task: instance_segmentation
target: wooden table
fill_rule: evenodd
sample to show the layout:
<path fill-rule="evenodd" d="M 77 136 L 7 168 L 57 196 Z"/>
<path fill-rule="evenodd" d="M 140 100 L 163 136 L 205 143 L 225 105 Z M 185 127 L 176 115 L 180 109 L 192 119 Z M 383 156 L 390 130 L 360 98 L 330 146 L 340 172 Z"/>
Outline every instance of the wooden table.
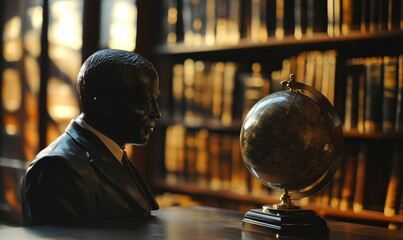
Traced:
<path fill-rule="evenodd" d="M 276 236 L 276 234 L 253 232 L 242 229 L 241 222 L 245 213 L 228 210 L 206 207 L 172 207 L 161 209 L 153 213 L 152 217 L 140 221 L 136 220 L 128 220 L 124 221 L 103 223 L 96 226 L 63 227 L 49 226 L 21 227 L 6 227 L 0 228 L 0 239 L 70 239 L 153 239 L 170 239 L 174 240 L 183 239 L 243 239 L 247 240 L 258 239 L 301 239 L 301 237 L 296 237 Z M 385 228 L 355 224 L 331 221 L 326 221 L 330 230 L 329 236 L 323 239 L 349 239 L 360 240 L 391 239 L 395 240 L 399 239 L 403 239 L 403 231 L 395 230 L 389 230 Z"/>

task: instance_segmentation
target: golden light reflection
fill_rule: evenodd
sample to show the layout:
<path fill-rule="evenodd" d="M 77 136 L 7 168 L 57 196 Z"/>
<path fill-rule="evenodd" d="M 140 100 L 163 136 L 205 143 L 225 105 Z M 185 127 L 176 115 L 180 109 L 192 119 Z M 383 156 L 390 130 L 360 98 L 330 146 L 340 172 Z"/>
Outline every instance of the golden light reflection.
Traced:
<path fill-rule="evenodd" d="M 15 16 L 5 23 L 3 36 L 4 40 L 8 40 L 17 38 L 20 36 L 21 28 L 21 19 L 19 16 Z"/>
<path fill-rule="evenodd" d="M 40 44 L 41 46 L 40 39 L 40 34 L 39 32 L 31 31 L 27 31 L 24 35 L 23 39 L 24 43 L 24 47 L 26 51 L 30 54 L 35 57 L 39 57 L 39 56 L 41 52 Z"/>
<path fill-rule="evenodd" d="M 54 124 L 49 124 L 47 127 L 47 131 L 46 142 L 49 144 L 55 139 L 59 136 L 60 136 L 61 132 L 65 130 L 64 129 L 60 129 L 59 131 L 58 127 Z"/>
<path fill-rule="evenodd" d="M 3 35 L 3 55 L 5 60 L 9 62 L 18 61 L 21 57 L 23 52 L 22 41 L 20 37 L 21 29 L 21 18 L 17 16 L 15 16 L 5 23 Z"/>
<path fill-rule="evenodd" d="M 137 22 L 137 8 L 135 4 L 125 1 L 114 1 L 111 14 L 112 18 L 109 30 L 109 42 L 108 44 L 110 48 L 115 48 L 122 49 L 130 51 L 134 50 L 136 46 Z"/>
<path fill-rule="evenodd" d="M 49 43 L 55 44 L 77 50 L 80 50 L 82 46 L 82 18 L 81 20 L 82 5 L 81 1 L 51 1 L 50 9 L 51 17 L 49 28 Z"/>
<path fill-rule="evenodd" d="M 49 54 L 50 58 L 55 65 L 57 66 L 58 70 L 64 74 L 75 84 L 77 76 L 77 74 L 81 66 L 81 51 L 73 50 L 67 48 L 62 46 L 59 46 L 55 44 L 49 47 Z"/>
<path fill-rule="evenodd" d="M 27 119 L 24 124 L 24 141 L 25 139 L 24 146 L 24 152 L 27 159 L 32 159 L 34 158 L 38 151 L 38 141 L 39 137 L 38 128 L 38 123 L 36 120 L 32 119 Z"/>
<path fill-rule="evenodd" d="M 6 134 L 11 135 L 15 135 L 20 132 L 20 127 L 18 121 L 18 119 L 11 114 L 7 113 L 5 113 L 3 118 L 4 126 Z"/>
<path fill-rule="evenodd" d="M 31 22 L 32 28 L 35 30 L 40 30 L 42 26 L 43 19 L 42 14 L 43 16 L 43 11 L 41 6 L 34 6 L 36 7 L 32 7 L 27 10 L 27 14 Z"/>
<path fill-rule="evenodd" d="M 79 114 L 79 106 L 77 97 L 74 93 L 75 89 L 67 84 L 62 82 L 59 78 L 50 78 L 48 84 L 48 89 L 47 93 L 48 97 L 48 109 L 49 113 L 53 120 L 57 122 L 69 121 L 75 117 Z"/>
<path fill-rule="evenodd" d="M 2 97 L 3 105 L 6 110 L 10 112 L 14 112 L 20 108 L 21 107 L 22 87 L 19 73 L 17 70 L 11 69 L 7 69 L 3 71 L 2 93 Z"/>
<path fill-rule="evenodd" d="M 36 59 L 35 58 L 28 55 L 27 54 L 24 58 L 24 66 L 25 68 L 27 81 L 29 89 L 33 94 L 37 94 L 39 92 L 40 82 L 40 72 L 39 65 Z"/>

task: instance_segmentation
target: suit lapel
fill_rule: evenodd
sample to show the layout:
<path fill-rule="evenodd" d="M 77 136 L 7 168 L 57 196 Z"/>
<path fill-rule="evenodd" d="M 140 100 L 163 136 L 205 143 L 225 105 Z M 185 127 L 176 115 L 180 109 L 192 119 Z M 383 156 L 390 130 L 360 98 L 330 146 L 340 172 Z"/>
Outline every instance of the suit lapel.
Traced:
<path fill-rule="evenodd" d="M 132 170 L 132 173 L 136 176 L 134 176 L 141 189 L 142 189 L 147 199 L 149 204 L 151 204 L 151 208 L 153 209 L 157 209 L 159 208 L 158 204 L 155 199 L 153 195 L 151 190 L 141 175 L 138 171 L 134 164 L 133 164 L 128 158 L 129 166 Z"/>
<path fill-rule="evenodd" d="M 150 202 L 152 208 L 155 209 L 155 201 L 151 193 L 147 194 L 147 199 L 145 199 L 139 191 L 137 191 L 138 188 L 128 172 L 124 168 L 121 164 L 98 138 L 91 132 L 81 127 L 78 123 L 73 120 L 66 131 L 74 140 L 86 149 L 86 156 L 89 162 L 95 167 L 116 187 L 126 194 L 147 213 L 149 213 L 151 209 L 144 204 L 140 204 L 146 200 Z M 151 194 L 152 201 L 150 201 L 149 194 Z"/>

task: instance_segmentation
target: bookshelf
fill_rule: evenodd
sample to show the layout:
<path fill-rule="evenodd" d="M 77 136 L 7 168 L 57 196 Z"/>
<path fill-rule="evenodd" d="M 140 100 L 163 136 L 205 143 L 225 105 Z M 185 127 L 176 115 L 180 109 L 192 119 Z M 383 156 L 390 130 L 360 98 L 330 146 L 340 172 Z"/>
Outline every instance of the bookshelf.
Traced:
<path fill-rule="evenodd" d="M 347 118 L 348 79 L 353 77 L 348 66 L 351 61 L 368 61 L 373 58 L 403 58 L 403 43 L 402 1 L 389 1 L 387 5 L 372 6 L 365 1 L 290 1 L 219 1 L 204 0 L 194 1 L 179 0 L 175 1 L 159 1 L 161 19 L 157 25 L 160 34 L 152 49 L 152 59 L 160 75 L 161 98 L 160 105 L 163 116 L 148 146 L 147 160 L 150 164 L 148 175 L 155 190 L 161 194 L 168 192 L 188 195 L 201 204 L 246 211 L 254 207 L 278 202 L 279 194 L 263 186 L 250 175 L 244 167 L 237 144 L 245 108 L 266 94 L 280 89 L 278 82 L 285 79 L 291 73 L 295 73 L 298 81 L 309 81 L 310 85 L 317 87 L 330 99 L 344 123 L 345 153 L 340 169 L 330 184 L 320 192 L 308 198 L 299 200 L 301 207 L 313 209 L 325 217 L 374 224 L 394 228 L 403 226 L 402 194 L 403 173 L 396 170 L 403 162 L 400 147 L 403 143 L 403 134 L 400 130 L 386 131 L 358 127 L 361 123 L 347 125 Z M 211 19 L 210 13 L 186 11 L 190 4 L 204 4 L 205 9 L 221 9 L 221 3 L 229 12 L 222 19 L 221 12 Z M 222 24 L 227 24 L 226 37 L 207 29 L 213 18 L 216 29 L 222 28 Z M 399 73 L 403 64 L 397 62 L 395 72 L 395 102 L 398 98 Z M 225 115 L 225 99 L 230 95 L 230 120 Z M 240 6 L 238 16 L 233 16 L 231 5 Z M 201 25 L 193 29 L 187 20 Z M 263 83 L 251 86 L 246 79 L 253 83 L 259 82 Z M 365 14 L 359 11 L 363 7 L 369 12 Z M 353 113 L 358 116 L 358 104 Z M 237 31 L 230 27 L 235 22 Z M 165 20 L 171 13 L 171 20 Z M 365 71 L 364 77 L 370 78 Z M 214 105 L 214 101 L 221 105 Z M 226 85 L 229 80 L 232 84 Z"/>

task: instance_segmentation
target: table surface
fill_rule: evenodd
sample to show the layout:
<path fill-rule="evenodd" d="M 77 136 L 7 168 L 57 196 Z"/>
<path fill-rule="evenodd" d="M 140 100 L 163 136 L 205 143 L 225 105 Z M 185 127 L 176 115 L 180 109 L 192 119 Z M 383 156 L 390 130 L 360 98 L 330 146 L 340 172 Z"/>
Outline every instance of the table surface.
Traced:
<path fill-rule="evenodd" d="M 258 239 L 313 239 L 309 236 L 301 237 L 293 237 L 278 235 L 267 232 L 266 233 L 250 231 L 242 228 L 242 220 L 245 213 L 230 210 L 226 210 L 217 208 L 194 206 L 195 207 L 175 207 L 163 208 L 157 211 L 153 212 L 152 217 L 140 220 L 128 220 L 124 221 L 103 223 L 95 226 L 63 226 L 7 227 L 0 228 L 0 239 L 36 239 L 134 239 L 232 239 L 243 239 L 247 240 Z M 326 221 L 330 230 L 329 236 L 320 239 L 352 239 L 356 240 L 397 239 L 403 239 L 403 231 L 399 230 L 389 230 L 385 228 L 333 221 Z"/>

